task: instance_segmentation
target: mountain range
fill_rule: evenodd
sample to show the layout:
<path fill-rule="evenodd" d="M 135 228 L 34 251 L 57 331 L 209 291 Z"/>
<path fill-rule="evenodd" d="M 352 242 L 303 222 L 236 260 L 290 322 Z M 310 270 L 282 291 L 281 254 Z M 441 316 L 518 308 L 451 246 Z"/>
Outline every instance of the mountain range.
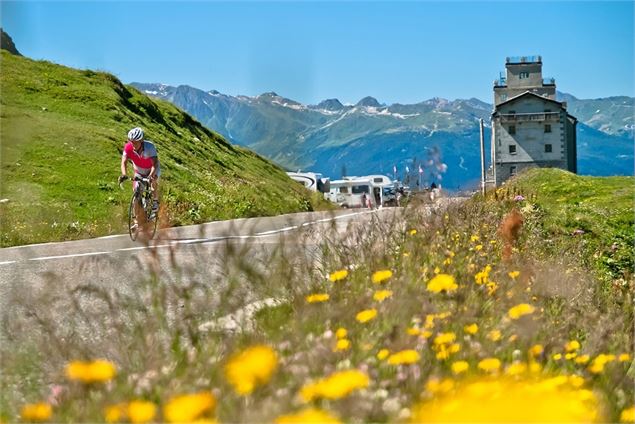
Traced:
<path fill-rule="evenodd" d="M 365 97 L 355 104 L 344 105 L 337 99 L 327 99 L 315 105 L 305 105 L 270 91 L 254 97 L 225 95 L 215 90 L 206 91 L 185 85 L 175 86 L 132 82 L 133 86 L 152 96 L 167 100 L 192 115 L 207 127 L 218 132 L 234 143 L 250 148 L 290 170 L 312 170 L 336 178 L 346 175 L 364 175 L 378 173 L 394 176 L 393 171 L 397 167 L 397 177 L 417 184 L 419 165 L 424 171 L 421 183 L 440 179 L 447 188 L 473 187 L 480 174 L 479 120 L 484 119 L 486 144 L 488 149 L 490 136 L 489 119 L 494 106 L 475 98 L 451 100 L 434 98 L 414 104 L 382 104 L 373 97 Z M 589 175 L 633 175 L 634 98 L 625 96 L 588 100 L 582 100 L 565 93 L 558 93 L 558 100 L 567 102 L 568 112 L 578 118 L 578 173 Z"/>

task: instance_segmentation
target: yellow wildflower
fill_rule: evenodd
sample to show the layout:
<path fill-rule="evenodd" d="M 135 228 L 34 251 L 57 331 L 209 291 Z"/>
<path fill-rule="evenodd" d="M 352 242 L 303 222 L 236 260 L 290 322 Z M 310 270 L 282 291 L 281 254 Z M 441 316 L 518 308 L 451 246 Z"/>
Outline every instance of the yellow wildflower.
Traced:
<path fill-rule="evenodd" d="M 432 336 L 433 334 L 432 332 L 428 330 L 425 330 L 421 332 L 420 336 L 427 339 L 428 338 Z"/>
<path fill-rule="evenodd" d="M 50 419 L 52 415 L 52 408 L 50 404 L 42 402 L 38 403 L 30 404 L 25 404 L 21 409 L 20 415 L 23 421 L 41 422 L 46 421 Z"/>
<path fill-rule="evenodd" d="M 388 270 L 379 270 L 381 271 L 377 271 L 372 275 L 371 280 L 373 283 L 378 284 L 383 282 L 387 280 L 393 276 L 392 271 Z"/>
<path fill-rule="evenodd" d="M 474 249 L 475 251 L 479 251 L 482 250 L 483 247 L 482 244 L 479 244 L 475 246 Z"/>
<path fill-rule="evenodd" d="M 376 355 L 379 360 L 383 360 L 388 357 L 390 353 L 388 349 L 381 349 Z"/>
<path fill-rule="evenodd" d="M 71 361 L 66 367 L 66 376 L 71 380 L 76 380 L 87 384 L 92 383 L 105 382 L 111 380 L 116 374 L 116 367 L 112 362 L 100 359 L 91 362 L 75 361 Z"/>
<path fill-rule="evenodd" d="M 631 360 L 631 358 L 630 354 L 626 353 L 623 353 L 618 356 L 618 361 L 621 362 L 626 362 Z"/>
<path fill-rule="evenodd" d="M 635 406 L 623 410 L 620 415 L 620 422 L 625 423 L 631 423 L 635 422 Z"/>
<path fill-rule="evenodd" d="M 452 353 L 456 353 L 460 351 L 460 345 L 457 343 L 452 343 L 448 348 L 449 352 Z"/>
<path fill-rule="evenodd" d="M 470 239 L 470 242 L 475 242 L 480 240 L 480 237 L 477 235 L 472 235 Z"/>
<path fill-rule="evenodd" d="M 393 292 L 390 290 L 379 290 L 374 292 L 373 299 L 380 302 L 392 296 Z"/>
<path fill-rule="evenodd" d="M 338 339 L 336 345 L 334 349 L 334 351 L 344 351 L 350 349 L 351 343 L 348 339 L 342 338 L 343 339 Z"/>
<path fill-rule="evenodd" d="M 313 303 L 324 302 L 328 300 L 330 298 L 329 294 L 323 293 L 316 293 L 318 294 L 313 294 L 309 295 L 305 298 L 308 303 Z"/>
<path fill-rule="evenodd" d="M 356 320 L 361 323 L 365 323 L 373 319 L 377 316 L 377 310 L 373 308 L 373 309 L 364 310 L 360 312 L 356 315 Z"/>
<path fill-rule="evenodd" d="M 535 308 L 529 304 L 523 303 L 524 304 L 519 304 L 509 309 L 508 314 L 508 316 L 512 319 L 516 320 L 525 315 L 532 314 L 535 310 Z"/>
<path fill-rule="evenodd" d="M 333 272 L 329 275 L 329 279 L 331 282 L 335 282 L 340 281 L 344 279 L 348 276 L 348 270 L 344 269 Z"/>
<path fill-rule="evenodd" d="M 339 424 L 341 421 L 329 413 L 325 411 L 313 408 L 307 408 L 293 414 L 283 415 L 276 418 L 274 422 L 277 424 L 317 424 L 321 423 L 326 424 Z"/>
<path fill-rule="evenodd" d="M 114 423 L 122 421 L 126 417 L 126 413 L 127 403 L 119 403 L 121 404 L 112 405 L 104 408 L 104 417 L 106 422 L 110 423 Z"/>
<path fill-rule="evenodd" d="M 574 361 L 575 363 L 580 364 L 585 364 L 590 360 L 590 356 L 587 354 L 583 354 L 585 355 L 580 355 L 575 358 Z"/>
<path fill-rule="evenodd" d="M 132 401 L 128 404 L 127 411 L 127 415 L 131 423 L 145 423 L 149 422 L 153 420 L 156 414 L 156 406 L 154 403 L 146 401 Z"/>
<path fill-rule="evenodd" d="M 199 393 L 182 395 L 171 398 L 163 408 L 163 414 L 165 421 L 173 423 L 178 423 L 191 422 L 201 417 L 205 414 L 213 412 L 216 405 L 216 399 L 210 392 L 201 392 Z"/>
<path fill-rule="evenodd" d="M 421 334 L 421 330 L 419 328 L 413 327 L 409 327 L 407 330 L 407 334 L 412 336 L 416 336 Z"/>
<path fill-rule="evenodd" d="M 450 265 L 452 262 L 452 258 L 449 258 L 449 257 L 445 259 L 443 263 L 445 265 Z"/>
<path fill-rule="evenodd" d="M 454 382 L 451 378 L 446 378 L 441 380 L 433 377 L 434 378 L 430 378 L 426 384 L 426 389 L 429 393 L 434 394 L 446 393 L 452 390 L 454 386 Z"/>
<path fill-rule="evenodd" d="M 478 364 L 478 368 L 484 371 L 489 372 L 497 371 L 501 368 L 501 363 L 499 359 L 495 358 L 488 358 L 481 360 Z"/>
<path fill-rule="evenodd" d="M 552 354 L 552 358 L 557 361 L 562 359 L 562 355 L 561 353 L 557 353 L 553 355 Z"/>
<path fill-rule="evenodd" d="M 255 345 L 244 350 L 231 357 L 225 367 L 225 376 L 236 392 L 241 395 L 248 395 L 259 385 L 266 384 L 276 370 L 278 365 L 278 358 L 276 353 L 271 347 L 264 345 Z"/>
<path fill-rule="evenodd" d="M 417 351 L 410 349 L 406 350 L 403 350 L 395 353 L 389 356 L 387 362 L 392 365 L 411 364 L 417 363 L 420 359 L 420 355 Z"/>
<path fill-rule="evenodd" d="M 475 280 L 476 284 L 481 285 L 486 284 L 489 280 L 489 273 L 485 271 L 479 271 L 481 272 L 476 273 L 474 279 L 475 277 Z"/>
<path fill-rule="evenodd" d="M 436 336 L 434 340 L 434 344 L 437 345 L 449 344 L 455 341 L 456 337 L 455 333 L 451 332 L 446 332 L 448 333 L 440 333 Z"/>
<path fill-rule="evenodd" d="M 568 352 L 572 352 L 580 349 L 580 344 L 577 340 L 573 340 L 568 342 L 565 344 L 565 350 Z"/>
<path fill-rule="evenodd" d="M 520 274 L 520 272 L 518 271 L 512 271 L 508 273 L 509 277 L 515 280 Z"/>
<path fill-rule="evenodd" d="M 408 234 L 413 235 L 417 234 L 417 230 L 415 229 L 413 229 L 408 232 L 410 233 Z"/>
<path fill-rule="evenodd" d="M 435 275 L 440 273 L 441 271 L 439 267 L 437 266 L 436 266 L 433 271 L 433 272 Z"/>
<path fill-rule="evenodd" d="M 498 284 L 492 281 L 490 281 L 486 283 L 487 293 L 489 296 L 493 296 L 499 287 Z"/>
<path fill-rule="evenodd" d="M 574 358 L 578 355 L 577 354 L 576 352 L 569 352 L 571 353 L 566 353 L 565 355 L 565 359 L 569 360 Z"/>
<path fill-rule="evenodd" d="M 497 341 L 501 339 L 502 335 L 500 330 L 495 330 L 497 329 L 489 331 L 486 337 L 492 341 Z"/>
<path fill-rule="evenodd" d="M 429 281 L 427 286 L 427 290 L 436 293 L 438 293 L 444 290 L 450 292 L 457 290 L 458 286 L 455 281 L 454 277 L 448 274 L 437 274 L 433 279 Z"/>
<path fill-rule="evenodd" d="M 456 361 L 451 364 L 451 369 L 453 373 L 457 375 L 466 371 L 469 369 L 469 363 L 466 361 Z"/>
<path fill-rule="evenodd" d="M 585 381 L 583 377 L 578 375 L 570 375 L 569 378 L 569 382 L 573 387 L 578 388 L 582 387 L 584 385 Z"/>
<path fill-rule="evenodd" d="M 354 391 L 360 389 L 365 388 L 369 385 L 370 381 L 366 374 L 358 370 L 347 370 L 334 373 L 327 377 L 303 386 L 300 393 L 301 398 L 307 403 L 315 399 L 321 398 L 330 399 L 339 399 L 347 396 Z"/>
<path fill-rule="evenodd" d="M 604 369 L 605 364 L 609 363 L 616 359 L 615 355 L 599 354 L 592 362 L 588 369 L 591 372 L 596 374 L 601 373 Z"/>
<path fill-rule="evenodd" d="M 602 409 L 599 401 L 592 392 L 582 389 L 577 389 L 566 384 L 561 386 L 542 385 L 540 380 L 532 377 L 523 379 L 504 377 L 494 379 L 488 377 L 478 380 L 469 380 L 456 383 L 451 393 L 439 394 L 429 401 L 414 407 L 410 420 L 414 423 L 461 422 L 505 423 L 514 422 L 555 422 L 582 423 L 603 421 L 599 414 Z"/>
<path fill-rule="evenodd" d="M 472 335 L 476 334 L 478 331 L 478 325 L 475 323 L 472 324 L 464 326 L 464 332 L 465 332 Z"/>
<path fill-rule="evenodd" d="M 518 335 L 516 334 L 512 334 L 508 339 L 509 342 L 513 342 L 517 340 L 518 339 Z"/>
<path fill-rule="evenodd" d="M 529 350 L 530 355 L 533 357 L 541 355 L 544 350 L 543 346 L 540 344 L 535 344 L 537 345 L 533 345 Z"/>
<path fill-rule="evenodd" d="M 523 374 L 527 371 L 527 365 L 521 362 L 515 362 L 509 365 L 508 365 L 505 371 L 506 374 L 512 376 Z"/>
<path fill-rule="evenodd" d="M 348 333 L 346 329 L 341 327 L 337 329 L 335 334 L 337 339 L 339 339 L 346 338 L 346 337 Z"/>

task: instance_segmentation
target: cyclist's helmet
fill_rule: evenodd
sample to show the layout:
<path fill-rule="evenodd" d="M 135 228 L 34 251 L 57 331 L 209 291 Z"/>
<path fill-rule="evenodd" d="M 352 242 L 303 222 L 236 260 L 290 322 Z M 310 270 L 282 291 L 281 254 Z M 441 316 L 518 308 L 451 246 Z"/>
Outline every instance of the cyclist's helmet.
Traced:
<path fill-rule="evenodd" d="M 128 140 L 131 141 L 142 141 L 144 138 L 144 133 L 142 129 L 138 127 L 131 129 L 128 133 Z"/>

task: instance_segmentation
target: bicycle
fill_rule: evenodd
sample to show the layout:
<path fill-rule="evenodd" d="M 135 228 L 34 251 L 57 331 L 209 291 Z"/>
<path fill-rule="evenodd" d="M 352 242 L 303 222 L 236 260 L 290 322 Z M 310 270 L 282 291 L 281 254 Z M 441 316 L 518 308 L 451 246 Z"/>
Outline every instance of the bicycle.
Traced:
<path fill-rule="evenodd" d="M 155 237 L 158 221 L 158 214 L 153 214 L 152 208 L 153 202 L 153 190 L 150 179 L 135 175 L 132 181 L 137 183 L 130 201 L 128 216 L 128 222 L 129 234 L 132 241 L 136 241 L 141 230 L 146 229 L 149 236 L 148 240 Z M 118 185 L 123 189 L 122 185 L 123 181 Z"/>

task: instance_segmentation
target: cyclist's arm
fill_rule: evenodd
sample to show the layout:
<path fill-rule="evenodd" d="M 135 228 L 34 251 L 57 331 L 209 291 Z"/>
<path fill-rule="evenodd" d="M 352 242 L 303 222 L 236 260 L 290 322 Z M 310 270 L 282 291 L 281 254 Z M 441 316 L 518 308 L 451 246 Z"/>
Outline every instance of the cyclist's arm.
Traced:
<path fill-rule="evenodd" d="M 125 153 L 122 155 L 121 166 L 121 175 L 126 175 L 127 173 L 127 157 Z"/>
<path fill-rule="evenodd" d="M 156 170 L 159 166 L 159 160 L 157 156 L 153 156 L 152 158 L 153 164 L 148 176 L 150 177 L 148 178 L 153 178 L 155 175 Z"/>

